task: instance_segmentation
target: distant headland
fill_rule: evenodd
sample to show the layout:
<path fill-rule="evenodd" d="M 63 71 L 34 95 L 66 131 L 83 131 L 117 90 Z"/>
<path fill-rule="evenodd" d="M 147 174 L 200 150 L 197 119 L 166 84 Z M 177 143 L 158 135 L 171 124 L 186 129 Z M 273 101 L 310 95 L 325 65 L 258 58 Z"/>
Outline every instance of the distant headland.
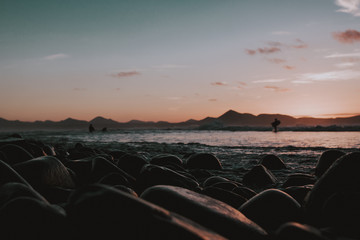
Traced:
<path fill-rule="evenodd" d="M 133 120 L 126 122 L 119 122 L 99 116 L 89 121 L 81 120 L 70 118 L 60 121 L 41 121 L 27 122 L 17 120 L 13 121 L 0 118 L 0 131 L 11 131 L 18 130 L 22 131 L 31 130 L 76 130 L 87 129 L 90 123 L 94 126 L 96 130 L 101 131 L 101 129 L 106 128 L 109 130 L 134 129 L 187 129 L 210 130 L 231 130 L 235 131 L 260 130 L 271 130 L 271 122 L 276 118 L 282 121 L 279 129 L 295 131 L 297 130 L 316 131 L 360 131 L 360 115 L 350 117 L 328 118 L 316 118 L 306 117 L 296 118 L 288 115 L 276 114 L 263 114 L 255 115 L 247 113 L 240 113 L 233 110 L 229 110 L 218 117 L 209 117 L 199 120 L 195 120 L 191 119 L 183 122 L 174 123 L 165 121 L 157 121 L 159 122 Z"/>

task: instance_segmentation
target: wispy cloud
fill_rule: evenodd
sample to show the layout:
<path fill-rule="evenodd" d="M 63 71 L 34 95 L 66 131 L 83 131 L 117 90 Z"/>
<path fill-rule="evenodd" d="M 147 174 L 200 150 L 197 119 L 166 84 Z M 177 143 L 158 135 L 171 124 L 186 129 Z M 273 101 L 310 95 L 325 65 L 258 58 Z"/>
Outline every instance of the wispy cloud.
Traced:
<path fill-rule="evenodd" d="M 342 43 L 351 44 L 356 42 L 360 42 L 360 32 L 352 29 L 350 29 L 343 32 L 337 32 L 333 33 L 333 38 Z"/>
<path fill-rule="evenodd" d="M 208 100 L 211 102 L 216 102 L 218 100 L 214 98 L 213 98 Z"/>
<path fill-rule="evenodd" d="M 336 67 L 341 68 L 350 68 L 356 65 L 354 62 L 342 62 L 344 63 L 339 63 L 335 65 Z"/>
<path fill-rule="evenodd" d="M 131 77 L 134 76 L 141 75 L 141 73 L 137 71 L 123 71 L 125 72 L 120 72 L 111 74 L 112 77 L 119 78 Z"/>
<path fill-rule="evenodd" d="M 247 84 L 248 83 L 244 82 L 239 81 L 238 83 L 242 86 L 247 86 Z"/>
<path fill-rule="evenodd" d="M 265 89 L 267 89 L 277 92 L 287 92 L 291 90 L 287 88 L 283 88 L 276 86 L 264 86 Z"/>
<path fill-rule="evenodd" d="M 360 71 L 356 71 L 348 69 L 349 70 L 335 71 L 319 73 L 310 73 L 302 74 L 298 80 L 303 81 L 311 81 L 309 82 L 318 81 L 338 81 L 354 79 L 355 78 L 360 77 Z"/>
<path fill-rule="evenodd" d="M 337 5 L 341 7 L 341 8 L 336 11 L 339 12 L 349 13 L 355 16 L 360 16 L 360 0 L 336 0 L 335 3 Z"/>
<path fill-rule="evenodd" d="M 272 83 L 283 82 L 287 79 L 264 79 L 262 80 L 256 80 L 252 82 L 254 83 Z"/>
<path fill-rule="evenodd" d="M 329 55 L 325 56 L 325 58 L 345 58 L 360 57 L 360 52 L 356 52 L 352 53 L 336 53 Z"/>
<path fill-rule="evenodd" d="M 66 54 L 62 53 L 57 53 L 59 54 L 54 54 L 43 57 L 44 60 L 53 60 L 62 59 L 69 58 L 70 56 Z"/>
<path fill-rule="evenodd" d="M 227 86 L 227 83 L 225 82 L 212 82 L 211 85 L 216 86 Z"/>

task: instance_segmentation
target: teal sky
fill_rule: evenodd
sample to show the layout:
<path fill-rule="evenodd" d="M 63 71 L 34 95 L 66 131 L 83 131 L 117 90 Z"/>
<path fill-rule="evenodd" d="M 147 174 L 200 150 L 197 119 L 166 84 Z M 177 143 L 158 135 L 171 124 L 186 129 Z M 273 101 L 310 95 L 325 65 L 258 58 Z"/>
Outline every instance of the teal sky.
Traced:
<path fill-rule="evenodd" d="M 0 8 L 0 117 L 12 120 L 60 120 L 71 117 L 88 121 L 99 115 L 119 121 L 127 121 L 133 119 L 158 121 L 165 120 L 174 122 L 211 116 L 218 116 L 229 109 L 256 114 L 263 113 L 276 113 L 322 117 L 360 114 L 360 0 L 273 0 L 232 1 L 208 0 L 177 1 L 173 0 L 91 1 L 49 0 L 45 1 L 1 0 Z"/>

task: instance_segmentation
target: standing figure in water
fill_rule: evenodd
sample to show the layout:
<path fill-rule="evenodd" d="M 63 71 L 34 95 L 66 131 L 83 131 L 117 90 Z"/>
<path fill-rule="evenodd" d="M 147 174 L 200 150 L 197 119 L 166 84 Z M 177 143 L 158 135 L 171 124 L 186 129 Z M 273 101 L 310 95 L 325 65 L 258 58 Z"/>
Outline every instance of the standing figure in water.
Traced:
<path fill-rule="evenodd" d="M 277 126 L 281 123 L 276 117 L 274 121 L 274 122 L 271 123 L 272 127 L 273 127 L 273 131 L 276 132 L 278 131 Z"/>
<path fill-rule="evenodd" d="M 89 132 L 91 133 L 95 131 L 95 129 L 91 123 L 89 127 Z"/>

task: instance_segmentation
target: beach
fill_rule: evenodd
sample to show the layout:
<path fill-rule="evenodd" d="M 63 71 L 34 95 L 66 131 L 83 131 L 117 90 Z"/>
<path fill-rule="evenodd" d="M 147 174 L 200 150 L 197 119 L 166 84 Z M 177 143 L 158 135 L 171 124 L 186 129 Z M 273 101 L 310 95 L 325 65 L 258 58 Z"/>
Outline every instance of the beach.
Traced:
<path fill-rule="evenodd" d="M 39 239 L 53 237 L 73 239 L 78 238 L 95 239 L 117 235 L 125 239 L 242 239 L 359 239 L 358 224 L 350 219 L 360 213 L 355 203 L 359 198 L 359 181 L 357 171 L 359 156 L 359 132 L 343 133 L 295 133 L 199 131 L 122 131 L 116 132 L 91 134 L 84 132 L 23 132 L 18 134 L 2 133 L 0 144 L 1 175 L 0 202 L 0 222 L 6 226 L 5 239 L 21 239 L 23 232 L 14 233 L 19 229 L 28 229 L 29 233 Z M 32 221 L 18 221 L 25 216 Z M 32 206 L 30 210 L 20 206 Z M 54 237 L 54 231 L 60 233 Z M 321 157 L 323 163 L 319 165 Z"/>

